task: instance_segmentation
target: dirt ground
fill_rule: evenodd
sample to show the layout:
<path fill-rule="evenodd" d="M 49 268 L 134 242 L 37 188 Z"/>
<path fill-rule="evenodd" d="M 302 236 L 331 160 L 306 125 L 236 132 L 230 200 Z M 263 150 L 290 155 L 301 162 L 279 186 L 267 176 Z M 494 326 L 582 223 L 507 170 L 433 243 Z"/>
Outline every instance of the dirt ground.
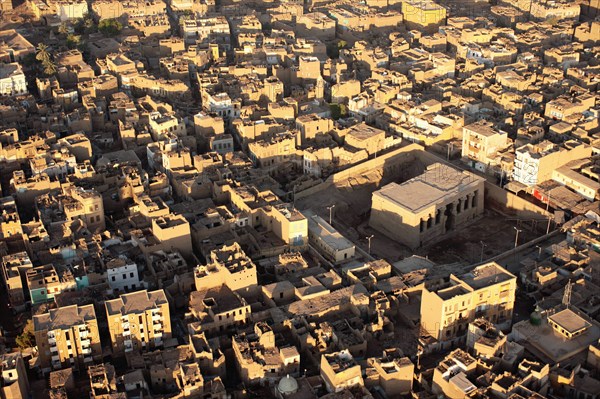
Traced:
<path fill-rule="evenodd" d="M 446 235 L 444 239 L 414 251 L 370 228 L 368 222 L 372 193 L 382 185 L 380 170 L 373 171 L 350 181 L 346 185 L 339 187 L 331 187 L 319 193 L 297 201 L 296 205 L 299 210 L 311 209 L 328 221 L 329 219 L 329 206 L 335 205 L 332 211 L 334 228 L 367 252 L 369 243 L 366 238 L 372 235 L 371 244 L 371 252 L 374 256 L 394 262 L 415 254 L 426 257 L 439 264 L 455 263 L 474 264 L 514 248 L 516 232 L 515 227 L 519 227 L 519 245 L 545 233 L 546 224 L 538 222 L 510 219 L 503 215 L 487 209 L 481 218 Z"/>
<path fill-rule="evenodd" d="M 442 240 L 418 250 L 417 254 L 425 256 L 437 263 L 447 263 L 458 262 L 470 264 L 493 257 L 514 248 L 515 240 L 517 232 L 515 228 L 519 229 L 518 245 L 523 244 L 544 234 L 544 226 L 514 219 L 508 219 L 504 216 L 493 211 L 486 210 L 483 217 L 448 235 Z"/>

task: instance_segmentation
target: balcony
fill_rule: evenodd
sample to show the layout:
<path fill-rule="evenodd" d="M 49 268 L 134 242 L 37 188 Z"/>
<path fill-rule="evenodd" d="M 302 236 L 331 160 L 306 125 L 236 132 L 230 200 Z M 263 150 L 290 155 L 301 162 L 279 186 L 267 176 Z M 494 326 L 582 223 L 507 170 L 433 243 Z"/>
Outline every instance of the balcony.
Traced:
<path fill-rule="evenodd" d="M 162 317 L 163 316 L 159 313 L 155 314 L 152 315 L 152 319 L 153 323 L 155 321 L 161 321 Z"/>
<path fill-rule="evenodd" d="M 88 348 L 82 348 L 81 354 L 82 353 L 84 355 L 91 355 L 92 351 L 91 348 L 87 347 Z"/>
<path fill-rule="evenodd" d="M 81 346 L 84 347 L 89 347 L 91 343 L 91 340 L 89 339 L 82 339 L 81 342 Z"/>
<path fill-rule="evenodd" d="M 48 338 L 48 342 L 50 345 L 51 346 L 55 346 L 56 344 L 56 339 L 54 338 Z"/>
<path fill-rule="evenodd" d="M 124 331 L 123 331 L 122 335 L 124 336 L 128 336 L 127 337 L 131 335 L 131 332 L 128 330 Z"/>
<path fill-rule="evenodd" d="M 54 355 L 51 357 L 52 361 L 53 362 L 54 362 L 58 361 L 60 364 L 60 357 L 57 353 L 56 355 Z"/>

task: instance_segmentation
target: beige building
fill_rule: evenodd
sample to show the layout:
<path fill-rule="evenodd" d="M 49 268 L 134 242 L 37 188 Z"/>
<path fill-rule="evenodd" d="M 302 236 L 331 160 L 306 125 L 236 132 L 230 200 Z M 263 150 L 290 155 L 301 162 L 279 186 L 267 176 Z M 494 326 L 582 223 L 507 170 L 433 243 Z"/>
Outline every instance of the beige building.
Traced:
<path fill-rule="evenodd" d="M 494 128 L 492 123 L 485 121 L 479 121 L 463 127 L 462 146 L 462 157 L 474 168 L 481 171 L 485 171 L 486 167 L 492 164 L 498 152 L 506 148 L 508 144 L 508 133 Z"/>
<path fill-rule="evenodd" d="M 295 250 L 304 250 L 308 242 L 308 223 L 306 218 L 289 204 L 281 202 L 277 196 L 269 190 L 261 191 L 252 186 L 246 186 L 234 187 L 226 185 L 219 188 L 223 190 L 223 195 L 228 195 L 231 205 L 235 207 L 239 211 L 240 219 L 237 224 L 241 226 L 247 225 L 256 228 L 261 227 L 275 234 L 286 246 Z"/>
<path fill-rule="evenodd" d="M 218 287 L 224 284 L 228 286 L 231 290 L 235 291 L 243 295 L 249 293 L 255 292 L 258 286 L 257 273 L 256 267 L 250 258 L 246 255 L 237 242 L 229 246 L 226 245 L 218 249 L 211 251 L 207 266 L 201 265 L 197 267 L 194 274 L 195 280 L 195 285 L 197 290 Z"/>
<path fill-rule="evenodd" d="M 438 27 L 444 24 L 446 19 L 446 9 L 442 6 L 430 0 L 423 1 L 419 0 L 402 0 L 402 13 L 405 24 L 408 29 L 422 31 L 430 33 L 434 33 Z"/>
<path fill-rule="evenodd" d="M 190 294 L 190 311 L 196 321 L 188 324 L 189 333 L 221 334 L 228 330 L 236 330 L 247 323 L 250 319 L 251 313 L 251 308 L 244 298 L 232 290 L 226 285 L 210 288 L 203 288 Z"/>
<path fill-rule="evenodd" d="M 503 352 L 508 338 L 491 322 L 483 318 L 479 318 L 468 324 L 468 329 L 466 341 L 466 345 L 470 352 L 476 356 L 479 357 L 491 358 L 498 355 Z"/>
<path fill-rule="evenodd" d="M 63 193 L 60 200 L 65 216 L 67 220 L 73 220 L 78 219 L 83 220 L 90 231 L 100 230 L 101 231 L 105 230 L 105 216 L 102 196 L 94 189 L 88 190 L 77 186 L 69 185 L 63 185 L 62 189 Z"/>
<path fill-rule="evenodd" d="M 159 241 L 158 245 L 164 249 L 170 249 L 175 248 L 185 257 L 190 257 L 192 254 L 192 250 L 191 231 L 189 223 L 182 215 L 170 214 L 152 219 L 152 232 L 155 238 Z"/>
<path fill-rule="evenodd" d="M 355 387 L 364 387 L 364 382 L 362 375 L 361 366 L 355 360 L 348 350 L 344 350 L 330 354 L 325 354 L 321 356 L 320 369 L 320 374 L 325 384 L 327 391 L 332 392 L 339 392 L 345 389 Z"/>
<path fill-rule="evenodd" d="M 451 275 L 447 281 L 426 284 L 423 289 L 421 303 L 421 327 L 436 340 L 439 348 L 448 348 L 465 337 L 470 323 L 477 318 L 483 318 L 503 328 L 511 326 L 516 287 L 516 277 L 496 263 L 492 262 L 477 267 L 470 272 L 460 276 Z"/>
<path fill-rule="evenodd" d="M 248 147 L 250 157 L 255 164 L 268 171 L 275 171 L 280 167 L 290 162 L 294 162 L 298 158 L 295 145 L 296 141 L 295 135 L 286 131 L 285 133 L 280 133 L 273 137 L 267 140 L 260 140 L 249 144 Z"/>
<path fill-rule="evenodd" d="M 26 287 L 23 286 L 23 281 L 27 271 L 33 268 L 33 265 L 26 251 L 4 256 L 1 264 L 3 281 L 8 295 L 9 305 L 13 310 L 17 312 L 25 310 L 25 297 Z"/>
<path fill-rule="evenodd" d="M 338 264 L 353 258 L 355 253 L 355 245 L 341 234 L 332 226 L 313 212 L 309 210 L 301 212 L 307 217 L 308 225 L 309 243 L 325 257 L 334 263 Z"/>
<path fill-rule="evenodd" d="M 457 170 L 444 164 L 437 163 L 428 167 L 424 173 L 401 184 L 391 183 L 373 193 L 369 225 L 384 234 L 412 248 L 417 248 L 427 242 L 439 237 L 482 214 L 484 209 L 484 179 L 470 172 Z"/>
<path fill-rule="evenodd" d="M 17 206 L 13 197 L 10 196 L 6 197 L 0 198 L 0 239 L 4 239 L 22 234 L 23 232 Z"/>
<path fill-rule="evenodd" d="M 282 348 L 277 347 L 273 330 L 264 322 L 255 323 L 253 334 L 240 334 L 233 337 L 232 344 L 237 368 L 244 384 L 273 383 L 279 380 L 282 376 L 289 375 L 297 375 L 300 370 L 300 355 L 297 349 L 293 346 Z"/>
<path fill-rule="evenodd" d="M 98 324 L 93 305 L 72 305 L 49 310 L 46 314 L 33 315 L 34 334 L 41 366 L 44 371 L 54 370 L 69 367 L 83 368 L 102 357 L 102 348 L 100 340 Z"/>
<path fill-rule="evenodd" d="M 335 38 L 336 30 L 336 21 L 323 13 L 319 12 L 315 12 L 311 13 L 307 13 L 297 17 L 296 28 L 300 36 L 307 37 L 314 37 L 321 40 L 332 40 Z"/>
<path fill-rule="evenodd" d="M 344 136 L 345 144 L 354 148 L 361 150 L 365 150 L 370 156 L 375 155 L 385 148 L 385 131 L 370 126 L 364 123 L 353 126 L 339 134 Z"/>
<path fill-rule="evenodd" d="M 8 62 L 20 62 L 26 55 L 35 53 L 35 47 L 17 31 L 13 29 L 0 31 L 0 61 L 7 63 Z"/>
<path fill-rule="evenodd" d="M 593 201 L 597 198 L 600 191 L 600 183 L 584 174 L 577 171 L 577 165 L 578 166 L 589 161 L 585 159 L 580 161 L 573 161 L 552 171 L 552 179 L 578 193 L 588 200 Z"/>
<path fill-rule="evenodd" d="M 559 145 L 546 140 L 536 144 L 527 144 L 516 149 L 515 154 L 515 158 L 512 176 L 514 180 L 528 186 L 532 186 L 545 181 L 551 179 L 556 170 L 570 162 L 575 160 L 586 159 L 590 157 L 592 153 L 592 148 L 586 144 L 575 141 L 568 141 Z"/>
<path fill-rule="evenodd" d="M 471 380 L 477 369 L 477 360 L 461 349 L 456 349 L 443 359 L 443 360 L 434 370 L 432 389 L 433 393 L 451 399 L 463 399 L 472 397 L 478 390 Z"/>
<path fill-rule="evenodd" d="M 0 396 L 4 399 L 26 399 L 30 397 L 30 387 L 27 374 L 27 369 L 21 353 L 17 352 L 18 353 L 5 353 L 0 358 L 0 367 L 2 375 L 2 379 L 0 382 Z"/>
<path fill-rule="evenodd" d="M 165 341 L 171 338 L 171 325 L 169 303 L 163 290 L 150 291 L 143 290 L 121 295 L 119 299 L 110 300 L 105 303 L 113 353 L 119 355 L 134 351 L 143 351 L 163 347 Z"/>
<path fill-rule="evenodd" d="M 367 363 L 375 370 L 378 375 L 378 380 L 379 384 L 387 396 L 391 398 L 409 394 L 411 393 L 412 389 L 414 374 L 414 366 L 408 357 L 402 356 L 399 350 L 394 349 L 384 350 L 383 356 L 368 359 Z"/>

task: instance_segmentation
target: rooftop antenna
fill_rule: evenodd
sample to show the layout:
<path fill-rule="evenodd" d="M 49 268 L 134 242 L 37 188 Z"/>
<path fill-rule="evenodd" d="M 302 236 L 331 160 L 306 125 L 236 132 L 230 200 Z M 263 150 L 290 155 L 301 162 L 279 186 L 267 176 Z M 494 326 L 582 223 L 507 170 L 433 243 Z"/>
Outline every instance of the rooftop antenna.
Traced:
<path fill-rule="evenodd" d="M 565 289 L 563 296 L 562 304 L 566 306 L 568 308 L 570 304 L 572 291 L 572 284 L 570 280 L 569 281 L 566 286 Z"/>

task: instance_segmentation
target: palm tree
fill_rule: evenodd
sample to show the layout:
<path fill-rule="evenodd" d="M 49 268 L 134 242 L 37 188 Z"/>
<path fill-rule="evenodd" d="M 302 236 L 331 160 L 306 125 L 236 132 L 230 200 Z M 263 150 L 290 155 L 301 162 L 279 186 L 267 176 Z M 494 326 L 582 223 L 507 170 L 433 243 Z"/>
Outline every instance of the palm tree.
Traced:
<path fill-rule="evenodd" d="M 81 43 L 81 36 L 72 34 L 68 34 L 66 40 L 68 48 L 72 49 L 80 45 Z"/>
<path fill-rule="evenodd" d="M 68 34 L 69 33 L 69 29 L 67 24 L 66 22 L 62 22 L 59 27 L 58 29 L 58 33 L 64 35 Z"/>
<path fill-rule="evenodd" d="M 54 75 L 57 71 L 55 64 L 50 60 L 48 60 L 44 62 L 43 61 L 42 65 L 44 69 L 43 70 L 46 75 Z"/>
<path fill-rule="evenodd" d="M 48 50 L 48 46 L 43 43 L 39 43 L 37 48 L 36 55 L 36 60 L 40 61 L 42 65 L 44 73 L 47 75 L 52 75 L 56 73 L 56 65 L 52 62 L 50 54 Z"/>
<path fill-rule="evenodd" d="M 47 45 L 43 43 L 39 43 L 37 47 L 36 54 L 36 58 L 37 60 L 42 62 L 43 63 L 50 60 L 50 54 L 48 50 L 48 46 Z"/>

